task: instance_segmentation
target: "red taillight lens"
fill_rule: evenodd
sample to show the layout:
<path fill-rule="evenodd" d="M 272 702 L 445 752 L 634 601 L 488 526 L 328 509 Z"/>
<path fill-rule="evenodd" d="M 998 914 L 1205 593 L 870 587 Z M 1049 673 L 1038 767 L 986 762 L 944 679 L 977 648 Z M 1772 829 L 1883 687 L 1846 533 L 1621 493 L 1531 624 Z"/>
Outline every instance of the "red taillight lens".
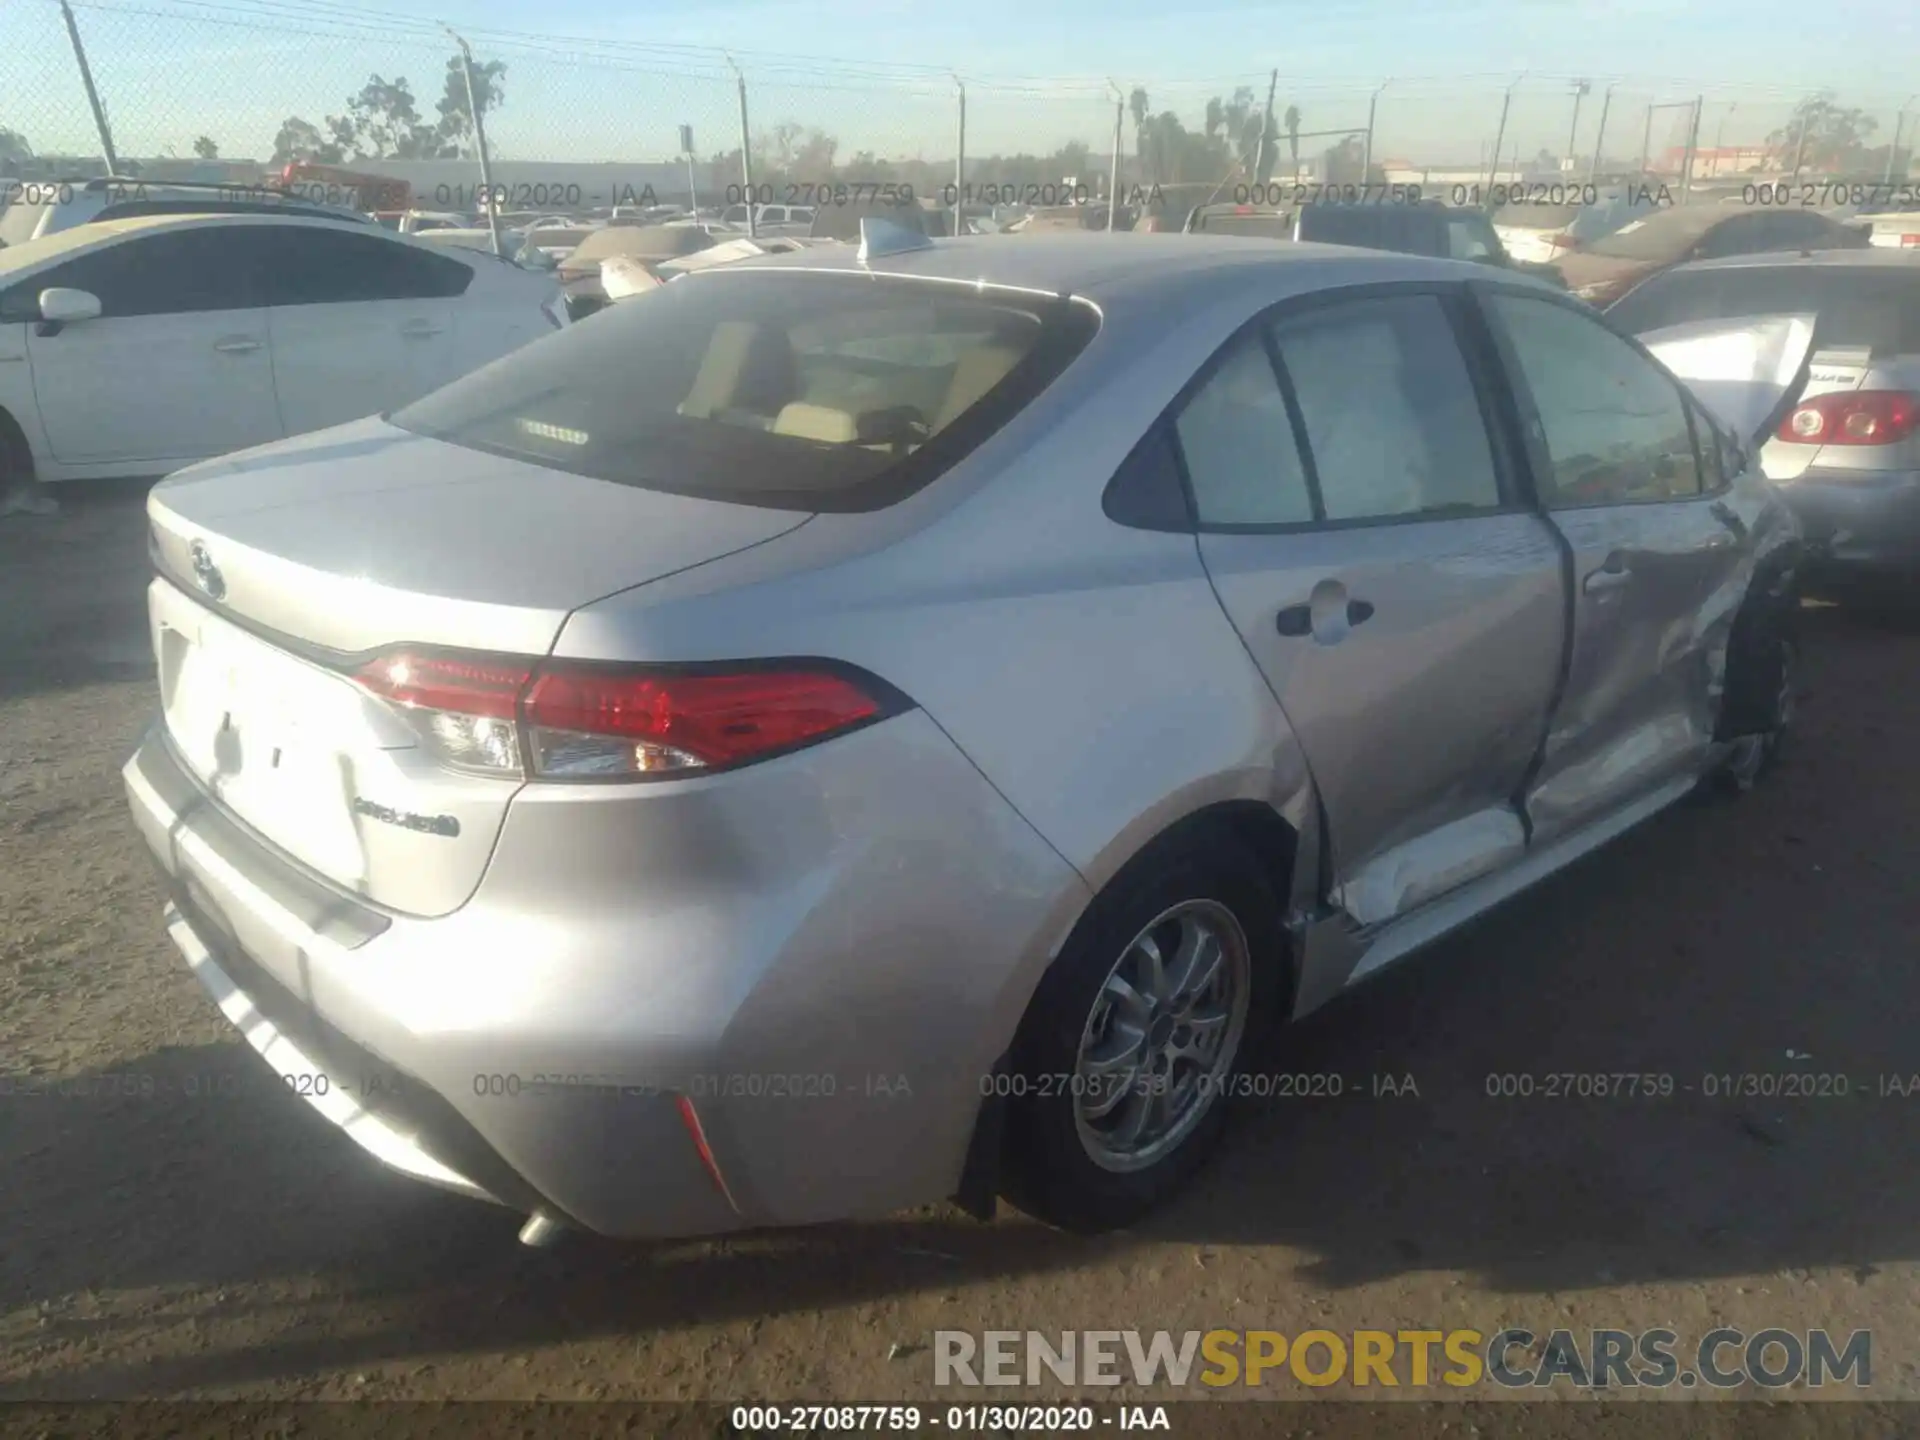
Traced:
<path fill-rule="evenodd" d="M 363 687 L 401 706 L 513 720 L 517 702 L 532 673 L 530 665 L 516 660 L 493 660 L 489 658 L 403 652 L 381 657 L 359 671 L 356 678 Z"/>
<path fill-rule="evenodd" d="M 651 776 L 726 768 L 804 745 L 879 717 L 893 707 L 876 681 L 870 689 L 834 670 L 801 664 L 695 672 L 535 661 L 443 652 L 403 651 L 382 656 L 355 673 L 358 684 L 398 708 L 440 762 L 456 769 L 504 777 L 523 776 L 523 741 L 535 777 L 561 780 Z"/>
<path fill-rule="evenodd" d="M 723 767 L 813 741 L 880 715 L 880 703 L 848 679 L 824 671 L 773 669 L 728 673 L 664 674 L 561 666 L 539 674 L 527 696 L 524 709 L 538 773 L 558 775 L 650 774 Z"/>
<path fill-rule="evenodd" d="M 1885 445 L 1904 440 L 1920 429 L 1920 394 L 1894 391 L 1857 391 L 1826 394 L 1805 399 L 1782 423 L 1776 438 L 1787 443 L 1822 445 Z"/>
<path fill-rule="evenodd" d="M 403 652 L 382 656 L 361 669 L 354 677 L 365 689 L 395 705 L 440 762 L 457 770 L 499 777 L 519 777 L 523 772 L 516 716 L 517 699 L 531 676 L 529 663 L 513 659 Z"/>

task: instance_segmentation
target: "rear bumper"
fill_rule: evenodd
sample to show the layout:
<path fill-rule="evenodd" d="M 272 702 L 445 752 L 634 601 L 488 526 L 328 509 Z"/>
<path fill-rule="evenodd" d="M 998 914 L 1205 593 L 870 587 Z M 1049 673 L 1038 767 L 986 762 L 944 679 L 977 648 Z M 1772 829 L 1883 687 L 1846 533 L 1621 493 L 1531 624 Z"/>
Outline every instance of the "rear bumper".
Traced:
<path fill-rule="evenodd" d="M 1807 552 L 1806 573 L 1811 578 L 1902 574 L 1920 568 L 1920 471 L 1825 471 L 1810 469 L 1795 479 L 1778 483 L 1779 493 L 1800 520 L 1806 536 Z"/>
<path fill-rule="evenodd" d="M 168 930 L 209 995 L 290 1088 L 383 1162 L 427 1182 L 611 1235 L 669 1237 L 878 1214 L 946 1198 L 958 1185 L 986 1074 L 1005 1045 L 1046 960 L 1085 901 L 1084 886 L 923 714 L 915 712 L 739 774 L 621 794 L 603 787 L 578 804 L 541 786 L 510 810 L 485 879 L 463 910 L 435 920 L 384 913 L 303 870 L 240 824 L 181 767 L 161 727 L 149 733 L 123 771 L 132 813 L 171 890 Z M 719 1174 L 709 1172 L 681 1109 L 691 1103 Z"/>

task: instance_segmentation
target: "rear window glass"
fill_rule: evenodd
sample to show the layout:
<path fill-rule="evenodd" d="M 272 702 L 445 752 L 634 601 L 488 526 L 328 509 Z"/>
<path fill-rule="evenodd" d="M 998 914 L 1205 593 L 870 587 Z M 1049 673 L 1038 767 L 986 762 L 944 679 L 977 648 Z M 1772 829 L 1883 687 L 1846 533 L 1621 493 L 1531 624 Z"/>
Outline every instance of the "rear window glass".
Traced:
<path fill-rule="evenodd" d="M 1315 205 L 1302 210 L 1298 237 L 1303 241 L 1350 245 L 1407 253 L 1445 253 L 1445 247 L 1438 235 L 1439 225 L 1432 213 L 1406 207 Z"/>
<path fill-rule="evenodd" d="M 1007 421 L 1052 381 L 1090 339 L 1098 323 L 1089 307 L 1042 297 L 901 279 L 799 272 L 738 272 L 686 277 L 516 353 L 396 413 L 393 424 L 431 438 L 637 487 L 777 508 L 845 512 L 883 508 L 922 486 Z"/>
<path fill-rule="evenodd" d="M 1812 312 L 1817 316 L 1814 344 L 1818 349 L 1867 347 L 1873 355 L 1920 354 L 1920 262 L 1910 267 L 1745 266 L 1664 273 L 1644 283 L 1608 311 L 1609 320 L 1634 334 L 1697 321 Z"/>
<path fill-rule="evenodd" d="M 1194 229 L 1208 233 L 1289 239 L 1293 237 L 1294 219 L 1291 213 L 1218 211 L 1201 211 L 1194 225 Z"/>

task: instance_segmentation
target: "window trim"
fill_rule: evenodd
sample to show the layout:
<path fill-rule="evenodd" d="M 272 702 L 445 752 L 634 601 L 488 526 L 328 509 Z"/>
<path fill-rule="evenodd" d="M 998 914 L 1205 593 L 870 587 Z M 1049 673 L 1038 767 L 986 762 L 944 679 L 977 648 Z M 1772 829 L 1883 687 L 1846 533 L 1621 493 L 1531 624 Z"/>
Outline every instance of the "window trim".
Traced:
<path fill-rule="evenodd" d="M 1698 481 L 1703 469 L 1694 412 L 1700 405 L 1691 392 L 1636 338 L 1608 322 L 1604 314 L 1561 292 L 1495 280 L 1475 280 L 1466 282 L 1506 371 L 1535 507 L 1544 516 L 1605 508 L 1684 504 L 1724 494 L 1731 482 L 1711 491 L 1701 487 L 1688 495 L 1634 499 L 1611 499 L 1576 505 L 1550 505 L 1539 477 L 1551 471 L 1551 455 L 1544 450 L 1544 434 L 1536 442 L 1526 422 L 1529 409 L 1538 418 L 1538 403 L 1525 381 L 1525 371 L 1491 308 L 1491 298 L 1501 294 L 1552 304 L 1601 327 L 1633 349 L 1673 387 L 1687 421 Z"/>
<path fill-rule="evenodd" d="M 1317 290 L 1266 306 L 1238 326 L 1200 366 L 1149 427 L 1173 426 L 1194 395 L 1210 381 L 1248 332 L 1256 330 L 1288 410 L 1316 518 L 1304 521 L 1257 523 L 1209 522 L 1201 519 L 1186 458 L 1175 428 L 1171 439 L 1194 534 L 1305 534 L 1373 527 L 1449 523 L 1463 520 L 1533 512 L 1514 453 L 1496 425 L 1498 387 L 1504 380 L 1475 340 L 1466 318 L 1466 281 L 1424 279 L 1367 283 Z M 1272 332 L 1289 318 L 1355 303 L 1429 295 L 1438 300 L 1465 365 L 1479 410 L 1495 475 L 1499 505 L 1457 513 L 1416 512 L 1402 515 L 1326 519 L 1316 462 L 1306 438 L 1304 421 L 1291 378 L 1279 360 L 1278 341 Z"/>

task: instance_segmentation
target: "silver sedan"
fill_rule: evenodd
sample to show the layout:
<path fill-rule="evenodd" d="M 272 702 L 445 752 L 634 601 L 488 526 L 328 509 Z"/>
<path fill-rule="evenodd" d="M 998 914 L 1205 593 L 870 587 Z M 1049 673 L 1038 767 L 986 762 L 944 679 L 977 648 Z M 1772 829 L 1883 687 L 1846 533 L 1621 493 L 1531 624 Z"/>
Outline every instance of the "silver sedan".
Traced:
<path fill-rule="evenodd" d="M 1796 524 L 1759 476 L 1752 455 L 1805 373 L 1806 324 L 1790 317 L 1687 343 L 1692 384 L 1578 304 L 1535 282 L 1464 263 L 1184 235 L 929 240 L 874 226 L 867 246 L 745 261 L 681 279 L 513 355 L 404 410 L 189 468 L 153 490 L 151 620 L 163 711 L 124 772 L 132 810 L 172 889 L 166 925 L 207 992 L 289 1086 L 380 1159 L 424 1180 L 521 1210 L 529 1242 L 572 1226 L 624 1237 L 686 1235 L 878 1214 L 951 1196 L 984 1211 L 999 1193 L 1067 1227 L 1124 1225 L 1188 1180 L 1217 1137 L 1265 1034 L 1636 824 L 1707 778 L 1754 779 L 1789 721 Z"/>

